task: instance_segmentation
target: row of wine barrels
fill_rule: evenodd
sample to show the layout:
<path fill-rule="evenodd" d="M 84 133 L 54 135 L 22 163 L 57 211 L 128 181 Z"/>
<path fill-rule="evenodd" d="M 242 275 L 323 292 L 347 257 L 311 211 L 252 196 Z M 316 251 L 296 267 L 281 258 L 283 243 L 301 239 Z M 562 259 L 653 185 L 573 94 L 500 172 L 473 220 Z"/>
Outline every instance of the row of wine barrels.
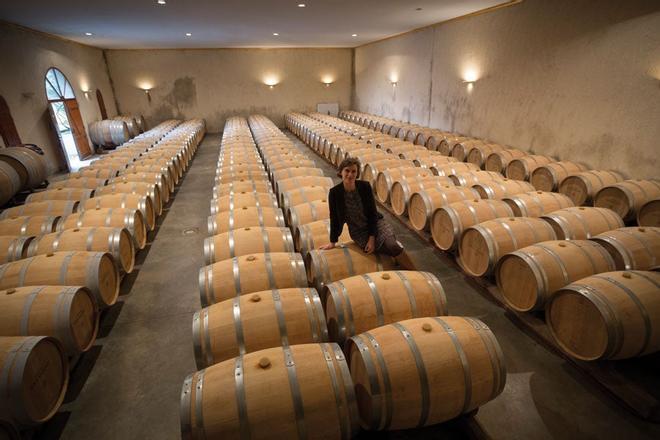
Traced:
<path fill-rule="evenodd" d="M 510 206 L 515 216 L 522 217 L 540 217 L 547 213 L 574 206 L 572 200 L 567 196 L 558 193 L 539 191 L 533 191 L 535 192 L 521 193 L 509 196 L 501 199 Z"/>
<path fill-rule="evenodd" d="M 4 205 L 12 199 L 16 193 L 20 192 L 22 185 L 19 175 L 13 167 L 4 161 L 0 161 L 0 207 Z"/>
<path fill-rule="evenodd" d="M 58 286 L 85 286 L 91 291 L 98 306 L 104 308 L 114 304 L 118 298 L 120 276 L 112 256 L 108 253 L 102 252 L 69 251 L 49 253 L 4 264 L 0 268 L 0 289 L 4 289 L 28 286 L 53 285 Z"/>
<path fill-rule="evenodd" d="M 622 175 L 613 171 L 602 171 L 592 170 L 573 174 L 565 178 L 559 186 L 559 192 L 568 196 L 572 199 L 575 205 L 578 206 L 593 203 L 593 199 L 598 191 L 607 186 L 624 180 Z"/>
<path fill-rule="evenodd" d="M 276 252 L 282 252 L 291 253 L 295 252 L 293 237 L 290 229 L 285 227 L 249 227 L 235 228 L 223 233 L 207 237 L 204 241 L 204 251 L 205 261 L 207 265 L 236 257 L 252 254 Z"/>
<path fill-rule="evenodd" d="M 137 122 L 133 117 L 127 116 L 117 116 L 112 119 L 118 121 L 125 122 L 130 138 L 140 135 L 140 130 L 139 126 Z"/>
<path fill-rule="evenodd" d="M 139 211 L 145 223 L 145 226 L 148 231 L 154 231 L 156 224 L 156 214 L 151 197 L 148 195 L 144 195 L 133 193 L 112 193 L 114 194 L 100 195 L 84 201 L 79 209 L 81 211 L 108 209 L 126 209 Z"/>
<path fill-rule="evenodd" d="M 114 208 L 95 208 L 71 215 L 62 219 L 57 226 L 57 232 L 72 229 L 90 227 L 105 227 L 124 228 L 129 231 L 134 241 L 135 247 L 140 250 L 145 248 L 147 239 L 147 229 L 142 215 L 140 211 L 134 209 Z"/>
<path fill-rule="evenodd" d="M 474 189 L 470 188 L 446 185 L 444 188 L 428 188 L 415 193 L 410 197 L 408 215 L 411 225 L 418 230 L 428 230 L 430 227 L 430 222 L 434 211 L 440 207 L 461 200 L 473 200 L 479 198 L 479 194 Z"/>
<path fill-rule="evenodd" d="M 35 215 L 31 216 L 24 216 L 0 220 L 0 235 L 25 236 L 37 236 L 54 232 L 61 218 L 60 216 L 52 216 Z"/>
<path fill-rule="evenodd" d="M 414 176 L 410 177 L 406 177 L 393 183 L 390 193 L 390 201 L 393 211 L 398 215 L 403 215 L 408 213 L 409 203 L 412 194 L 429 189 L 441 190 L 447 186 L 454 185 L 453 179 L 445 176 Z"/>
<path fill-rule="evenodd" d="M 532 173 L 530 178 L 530 182 L 537 190 L 544 191 L 557 191 L 560 185 L 567 176 L 587 170 L 586 166 L 579 163 L 568 161 L 558 161 L 556 162 L 551 162 L 535 169 Z"/>
<path fill-rule="evenodd" d="M 93 189 L 104 186 L 108 183 L 108 179 L 103 178 L 87 177 L 82 176 L 80 177 L 72 177 L 52 182 L 48 185 L 48 190 L 52 190 L 60 188 L 76 188 Z"/>
<path fill-rule="evenodd" d="M 22 147 L 7 147 L 5 148 L 0 148 L 0 162 L 4 162 L 13 168 L 16 174 L 18 174 L 20 181 L 20 189 L 31 189 L 40 185 L 47 177 L 47 167 L 45 157 L 28 148 Z M 15 185 L 15 176 L 12 175 L 9 180 Z"/>
<path fill-rule="evenodd" d="M 540 155 L 526 155 L 514 159 L 510 161 L 506 168 L 506 177 L 513 180 L 525 181 L 529 181 L 534 170 L 544 165 L 546 165 L 554 161 L 551 157 Z"/>
<path fill-rule="evenodd" d="M 35 192 L 29 195 L 26 199 L 26 203 L 33 203 L 42 201 L 57 200 L 79 201 L 81 202 L 93 196 L 94 194 L 94 189 L 78 188 L 66 188 L 60 187 L 58 188 L 50 189 L 43 191 Z"/>
<path fill-rule="evenodd" d="M 624 226 L 622 219 L 614 212 L 605 208 L 583 207 L 571 207 L 562 209 L 544 215 L 540 217 L 551 225 L 558 239 L 564 240 L 583 239 L 587 239 L 603 232 L 619 228 Z"/>

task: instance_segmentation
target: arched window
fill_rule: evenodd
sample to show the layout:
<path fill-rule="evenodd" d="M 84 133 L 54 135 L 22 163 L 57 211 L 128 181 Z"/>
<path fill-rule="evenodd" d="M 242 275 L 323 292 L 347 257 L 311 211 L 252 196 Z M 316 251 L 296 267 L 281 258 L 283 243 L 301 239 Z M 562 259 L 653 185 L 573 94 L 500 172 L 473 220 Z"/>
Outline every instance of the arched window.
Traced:
<path fill-rule="evenodd" d="M 59 69 L 52 68 L 47 71 L 45 78 L 45 89 L 52 121 L 65 154 L 69 170 L 75 170 L 81 166 L 80 160 L 92 154 L 87 137 L 80 111 L 73 88 L 65 76 Z"/>

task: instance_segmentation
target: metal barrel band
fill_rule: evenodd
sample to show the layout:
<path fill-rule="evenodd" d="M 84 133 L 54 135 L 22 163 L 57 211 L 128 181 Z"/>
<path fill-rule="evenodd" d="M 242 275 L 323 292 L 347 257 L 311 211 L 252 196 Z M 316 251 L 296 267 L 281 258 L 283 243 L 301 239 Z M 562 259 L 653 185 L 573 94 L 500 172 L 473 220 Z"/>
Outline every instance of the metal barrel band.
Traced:
<path fill-rule="evenodd" d="M 369 332 L 365 332 L 363 335 L 368 339 L 376 356 L 376 360 L 378 363 L 383 383 L 383 389 L 382 397 L 385 401 L 385 413 L 383 419 L 383 426 L 379 429 L 388 430 L 391 424 L 394 411 L 394 405 L 393 401 L 391 381 L 388 370 L 381 347 L 377 340 Z"/>

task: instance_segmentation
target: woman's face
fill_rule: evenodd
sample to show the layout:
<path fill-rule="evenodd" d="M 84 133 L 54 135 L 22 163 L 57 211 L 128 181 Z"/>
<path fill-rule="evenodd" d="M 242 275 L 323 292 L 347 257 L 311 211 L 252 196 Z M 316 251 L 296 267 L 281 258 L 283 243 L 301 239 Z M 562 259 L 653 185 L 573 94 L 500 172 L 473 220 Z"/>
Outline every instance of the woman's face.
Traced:
<path fill-rule="evenodd" d="M 343 183 L 351 186 L 354 185 L 355 181 L 357 177 L 358 169 L 357 165 L 350 165 L 352 166 L 344 167 L 341 171 L 342 181 Z"/>

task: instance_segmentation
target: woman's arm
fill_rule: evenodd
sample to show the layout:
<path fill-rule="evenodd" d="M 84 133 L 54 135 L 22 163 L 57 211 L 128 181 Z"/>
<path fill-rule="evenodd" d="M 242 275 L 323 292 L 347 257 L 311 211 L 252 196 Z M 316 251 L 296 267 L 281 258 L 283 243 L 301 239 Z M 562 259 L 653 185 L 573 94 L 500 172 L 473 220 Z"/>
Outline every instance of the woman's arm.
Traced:
<path fill-rule="evenodd" d="M 329 210 L 330 218 L 330 242 L 334 245 L 338 240 L 343 228 L 343 221 L 339 217 L 338 210 L 336 206 L 337 200 L 336 191 L 332 187 L 329 192 L 328 201 Z"/>

